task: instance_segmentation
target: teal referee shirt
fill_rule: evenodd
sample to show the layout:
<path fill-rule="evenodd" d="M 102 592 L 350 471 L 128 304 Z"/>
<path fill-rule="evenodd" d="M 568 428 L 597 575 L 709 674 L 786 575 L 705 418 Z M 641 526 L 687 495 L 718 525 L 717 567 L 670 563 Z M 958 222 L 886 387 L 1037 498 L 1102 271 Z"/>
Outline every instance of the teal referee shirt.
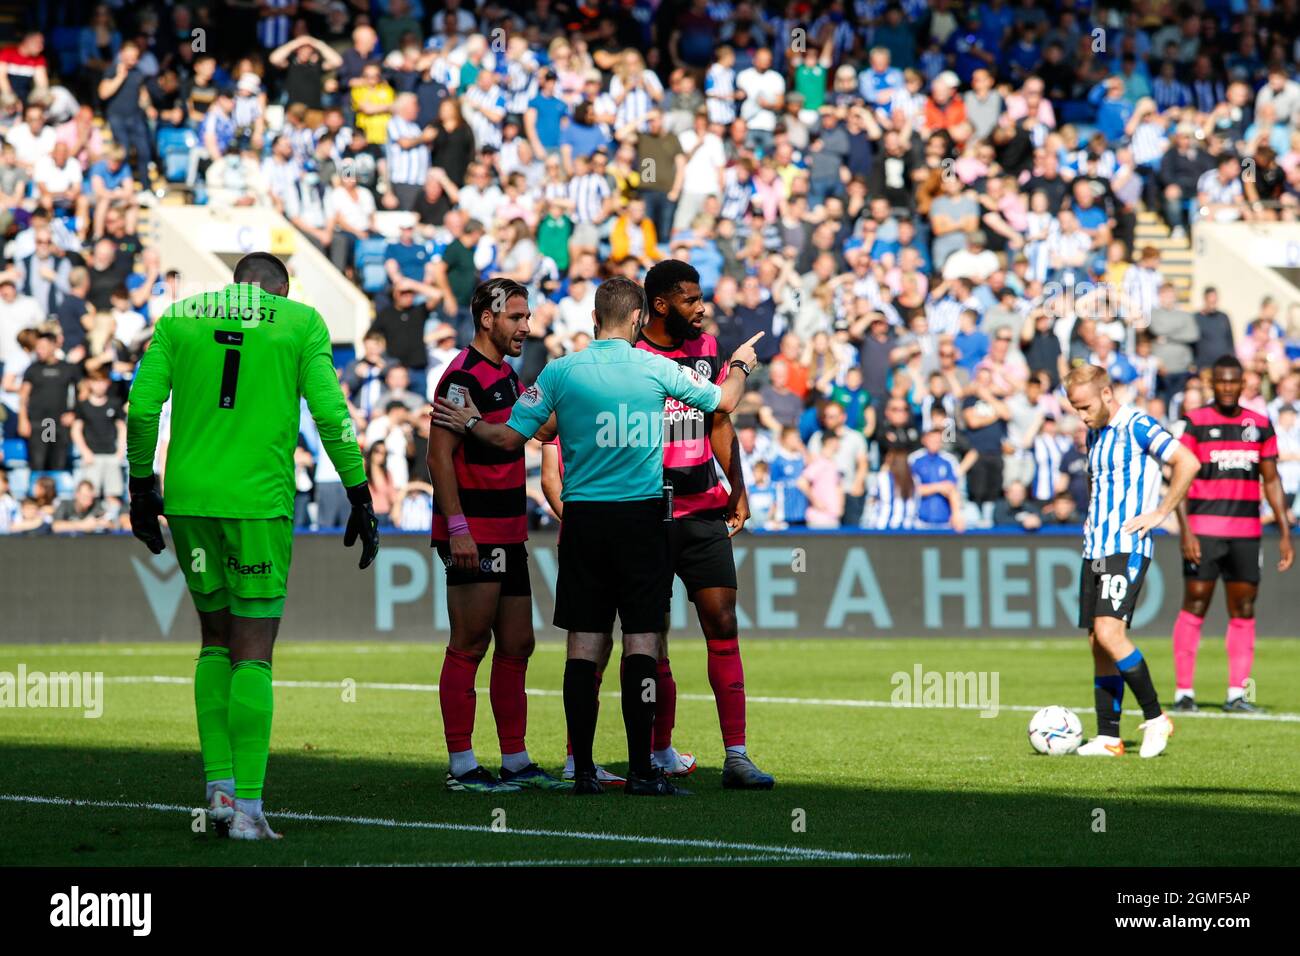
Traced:
<path fill-rule="evenodd" d="M 531 437 L 555 411 L 564 467 L 563 501 L 633 501 L 661 497 L 663 485 L 663 416 L 665 400 L 670 396 L 707 413 L 717 410 L 722 389 L 683 365 L 634 346 L 620 338 L 595 340 L 584 350 L 547 364 L 535 383 L 517 399 L 507 425 L 521 434 Z"/>

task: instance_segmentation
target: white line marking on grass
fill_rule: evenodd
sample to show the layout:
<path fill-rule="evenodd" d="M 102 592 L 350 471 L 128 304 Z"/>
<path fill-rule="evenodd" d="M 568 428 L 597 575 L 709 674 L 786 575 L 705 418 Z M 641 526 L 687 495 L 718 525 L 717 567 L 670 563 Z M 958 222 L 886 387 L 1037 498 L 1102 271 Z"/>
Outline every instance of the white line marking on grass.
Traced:
<path fill-rule="evenodd" d="M 670 865 L 693 864 L 775 862 L 797 863 L 803 862 L 804 858 L 782 854 L 766 855 L 673 856 L 547 860 L 478 861 L 430 862 L 377 864 L 382 867 L 401 868 L 443 867 L 464 868 L 579 866 L 593 866 Z M 375 865 L 358 863 L 355 866 L 370 866 Z"/>
<path fill-rule="evenodd" d="M 386 818 L 345 816 L 283 810 L 270 813 L 277 820 L 293 820 L 321 823 L 338 823 L 389 828 L 427 830 L 581 840 L 714 850 L 726 850 L 803 860 L 848 861 L 879 861 L 909 859 L 911 854 L 881 854 L 712 840 L 660 837 L 615 833 L 521 828 L 497 830 L 490 826 L 426 821 L 403 821 Z M 195 808 L 186 806 L 144 802 L 88 800 L 20 794 L 0 794 L 0 801 L 54 806 L 134 809 L 191 814 Z"/>
<path fill-rule="evenodd" d="M 894 709 L 945 710 L 956 709 L 983 711 L 989 708 L 976 702 L 940 708 L 927 707 L 910 702 L 898 703 L 877 700 L 762 696 L 747 696 L 747 703 L 807 706 Z M 1300 723 L 1300 714 L 1289 713 L 1238 714 L 1204 710 L 1178 714 L 1179 718 L 1218 719 L 1288 723 Z M 161 675 L 105 676 L 105 683 L 138 684 L 191 684 L 193 678 Z M 432 693 L 438 693 L 439 685 L 424 683 L 358 682 L 354 686 L 358 689 Z M 272 684 L 277 687 L 338 690 L 342 685 L 341 681 L 310 681 L 276 680 Z M 677 693 L 677 700 L 713 703 L 714 697 L 710 694 Z M 539 697 L 562 697 L 562 690 L 526 688 L 527 695 Z M 1041 705 L 999 705 L 998 709 L 1016 712 L 1037 712 Z M 601 696 L 617 700 L 622 696 L 619 691 L 606 691 Z M 1094 708 L 1090 705 L 1070 708 L 1077 711 L 1086 712 Z M 1141 709 L 1124 710 L 1125 715 L 1141 715 Z"/>

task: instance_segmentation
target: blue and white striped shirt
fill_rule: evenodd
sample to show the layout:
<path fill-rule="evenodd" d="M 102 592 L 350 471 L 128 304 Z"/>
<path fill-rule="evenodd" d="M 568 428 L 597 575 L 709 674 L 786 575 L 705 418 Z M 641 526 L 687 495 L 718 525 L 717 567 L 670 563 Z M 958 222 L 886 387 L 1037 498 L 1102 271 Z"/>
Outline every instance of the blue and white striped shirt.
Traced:
<path fill-rule="evenodd" d="M 499 148 L 502 141 L 502 131 L 500 122 L 491 120 L 477 108 L 468 112 L 469 124 L 475 135 L 476 144 L 479 150 L 488 147 Z M 477 107 L 505 110 L 506 101 L 499 86 L 495 85 L 485 90 L 476 84 L 468 89 L 464 95 L 463 99 Z"/>
<path fill-rule="evenodd" d="M 636 122 L 638 131 L 643 132 L 647 129 L 646 117 L 655 107 L 655 100 L 650 90 L 662 95 L 662 87 L 656 75 L 648 71 L 641 72 L 641 83 L 626 91 L 620 103 L 617 99 L 624 89 L 623 81 L 617 76 L 611 80 L 610 94 L 618 104 L 616 112 L 615 126 L 620 129 Z"/>
<path fill-rule="evenodd" d="M 403 498 L 401 502 L 398 528 L 403 531 L 414 532 L 430 532 L 432 527 L 432 499 L 426 492 L 418 491 Z"/>
<path fill-rule="evenodd" d="M 1035 437 L 1032 450 L 1035 468 L 1030 497 L 1037 501 L 1049 501 L 1056 495 L 1056 477 L 1060 469 L 1060 464 L 1070 444 L 1070 439 L 1061 435 L 1048 435 L 1041 433 Z"/>
<path fill-rule="evenodd" d="M 259 20 L 256 31 L 259 41 L 264 48 L 272 50 L 288 42 L 290 38 L 292 23 L 291 17 L 286 14 L 269 14 Z M 296 0 L 261 0 L 266 8 L 287 10 L 290 6 L 296 6 Z"/>
<path fill-rule="evenodd" d="M 578 223 L 595 223 L 600 215 L 604 201 L 611 193 L 605 177 L 595 173 L 589 173 L 570 179 L 568 186 L 568 197 L 574 201 L 574 220 Z"/>
<path fill-rule="evenodd" d="M 1158 76 L 1152 80 L 1152 95 L 1160 112 L 1164 113 L 1171 108 L 1183 108 L 1191 105 L 1192 97 L 1190 89 L 1183 83 L 1177 80 L 1168 80 Z"/>
<path fill-rule="evenodd" d="M 1140 167 L 1158 167 L 1168 147 L 1168 138 L 1164 124 L 1159 122 L 1144 122 L 1137 127 L 1132 138 L 1131 145 L 1134 164 Z"/>
<path fill-rule="evenodd" d="M 715 63 L 709 69 L 704 80 L 704 87 L 710 123 L 731 124 L 736 118 L 736 109 L 734 96 L 735 90 L 735 70 Z"/>
<path fill-rule="evenodd" d="M 748 216 L 754 193 L 752 178 L 742 182 L 734 166 L 724 172 L 724 188 L 720 212 L 721 218 L 739 222 Z"/>
<path fill-rule="evenodd" d="M 398 144 L 400 139 L 420 138 L 422 130 L 418 123 L 394 115 L 387 124 L 387 141 L 385 146 L 390 183 L 408 185 L 423 185 L 430 166 L 430 153 L 428 145 L 422 142 L 410 148 L 403 148 Z"/>
<path fill-rule="evenodd" d="M 876 491 L 877 501 L 872 523 L 873 528 L 881 530 L 891 530 L 910 529 L 915 525 L 917 500 L 915 496 L 905 499 L 900 496 L 894 483 L 892 474 L 886 470 L 882 470 L 877 479 Z"/>
<path fill-rule="evenodd" d="M 1136 553 L 1151 558 L 1153 551 L 1153 541 L 1150 533 L 1141 537 L 1121 530 L 1126 522 L 1157 506 L 1161 489 L 1160 463 L 1169 463 L 1179 447 L 1177 440 L 1152 417 L 1127 404 L 1119 408 L 1105 427 L 1088 431 L 1087 446 L 1090 495 L 1087 519 L 1084 526 L 1084 559 L 1092 559 L 1125 553 Z"/>
<path fill-rule="evenodd" d="M 507 62 L 506 75 L 506 107 L 508 113 L 523 115 L 527 110 L 531 101 L 538 96 L 538 81 L 537 77 L 538 65 L 530 52 L 525 60 L 511 60 Z"/>

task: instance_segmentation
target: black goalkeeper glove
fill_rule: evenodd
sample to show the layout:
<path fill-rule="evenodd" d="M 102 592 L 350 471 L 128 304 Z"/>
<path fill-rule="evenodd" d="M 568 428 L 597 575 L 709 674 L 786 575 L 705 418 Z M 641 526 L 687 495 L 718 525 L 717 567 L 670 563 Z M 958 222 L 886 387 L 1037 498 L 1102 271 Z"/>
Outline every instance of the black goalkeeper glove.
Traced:
<path fill-rule="evenodd" d="M 130 505 L 130 516 L 133 535 L 144 543 L 153 554 L 159 554 L 166 548 L 159 519 L 164 509 L 164 502 L 156 488 L 156 475 L 145 478 L 129 477 Z"/>
<path fill-rule="evenodd" d="M 378 522 L 374 513 L 371 495 L 367 484 L 363 483 L 346 489 L 352 508 L 346 528 L 344 541 L 345 547 L 351 547 L 360 538 L 362 542 L 362 550 L 359 566 L 362 571 L 371 565 L 379 550 Z"/>

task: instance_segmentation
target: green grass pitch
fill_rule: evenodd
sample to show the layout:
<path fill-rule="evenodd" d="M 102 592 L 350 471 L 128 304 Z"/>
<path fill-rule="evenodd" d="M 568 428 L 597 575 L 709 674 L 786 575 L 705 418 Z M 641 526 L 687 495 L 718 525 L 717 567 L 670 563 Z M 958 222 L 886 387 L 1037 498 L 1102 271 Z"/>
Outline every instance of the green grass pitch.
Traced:
<path fill-rule="evenodd" d="M 721 744 L 700 641 L 681 638 L 670 651 L 680 692 L 675 745 L 698 754 L 701 768 L 686 782 L 696 796 L 680 800 L 632 800 L 615 791 L 587 800 L 538 791 L 493 797 L 444 792 L 446 758 L 434 690 L 443 651 L 430 645 L 282 644 L 275 655 L 276 709 L 266 800 L 268 816 L 286 838 L 275 844 L 235 844 L 191 829 L 203 788 L 192 704 L 193 647 L 162 645 L 0 645 L 0 671 L 103 671 L 104 713 L 96 720 L 65 709 L 0 709 L 0 865 L 275 865 L 580 863 L 916 865 L 1293 865 L 1300 826 L 1300 639 L 1260 639 L 1255 673 L 1266 720 L 1224 716 L 1208 706 L 1202 716 L 1175 716 L 1177 731 L 1162 759 L 1093 760 L 1034 756 L 1025 737 L 1030 708 L 1057 703 L 1075 708 L 1092 734 L 1090 658 L 1084 641 L 888 639 L 744 642 L 751 754 L 779 781 L 771 793 L 733 793 L 720 789 Z M 890 707 L 893 674 L 924 671 L 997 672 L 1001 710 L 987 719 L 974 710 Z M 529 751 L 547 768 L 563 764 L 562 644 L 541 642 L 530 669 Z M 596 757 L 614 770 L 625 766 L 616 681 L 606 680 Z M 1197 676 L 1203 702 L 1219 701 L 1227 670 L 1221 642 L 1207 633 Z M 494 771 L 499 758 L 487 693 L 488 663 L 481 668 L 475 750 Z M 1172 692 L 1169 638 L 1140 640 L 1163 694 Z M 1130 745 L 1139 737 L 1130 694 L 1122 731 Z"/>

